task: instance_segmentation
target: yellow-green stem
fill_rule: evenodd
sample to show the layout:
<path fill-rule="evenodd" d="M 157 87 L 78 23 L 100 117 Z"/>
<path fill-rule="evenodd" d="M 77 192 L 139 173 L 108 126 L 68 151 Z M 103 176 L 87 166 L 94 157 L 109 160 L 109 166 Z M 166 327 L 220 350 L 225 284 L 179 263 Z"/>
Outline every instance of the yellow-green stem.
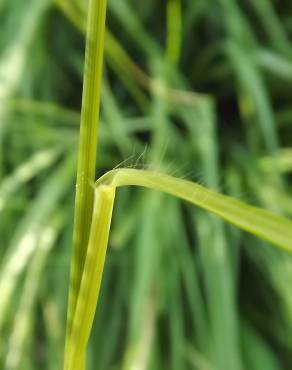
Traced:
<path fill-rule="evenodd" d="M 65 370 L 84 370 L 86 367 L 86 349 L 95 313 L 102 277 L 107 247 L 112 214 L 113 205 L 115 196 L 115 188 L 111 186 L 103 185 L 95 189 L 95 194 L 94 207 L 88 247 L 86 257 L 74 318 L 70 337 L 67 344 L 66 353 Z"/>
<path fill-rule="evenodd" d="M 106 11 L 106 0 L 90 0 L 89 3 L 85 61 L 84 79 L 81 118 L 80 138 L 78 164 L 75 209 L 75 216 L 73 238 L 73 254 L 71 266 L 70 287 L 67 322 L 66 343 L 66 347 L 71 332 L 84 265 L 88 242 L 92 215 L 93 203 L 93 184 L 95 177 L 97 137 L 98 129 L 102 72 Z"/>

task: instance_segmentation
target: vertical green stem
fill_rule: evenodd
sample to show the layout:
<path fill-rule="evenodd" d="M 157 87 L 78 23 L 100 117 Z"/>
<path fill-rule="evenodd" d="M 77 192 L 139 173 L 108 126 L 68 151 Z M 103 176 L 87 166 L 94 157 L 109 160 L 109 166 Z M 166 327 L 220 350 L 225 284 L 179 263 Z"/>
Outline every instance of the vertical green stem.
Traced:
<path fill-rule="evenodd" d="M 79 293 L 81 281 L 87 250 L 93 207 L 93 183 L 95 178 L 97 137 L 98 129 L 102 72 L 105 27 L 106 11 L 106 0 L 89 0 L 89 9 L 86 43 L 85 64 L 81 119 L 80 138 L 78 163 L 75 208 L 75 216 L 73 236 L 73 252 L 71 268 L 70 285 L 67 325 L 66 342 L 67 344 L 72 328 L 72 324 L 76 309 L 77 299 Z"/>
<path fill-rule="evenodd" d="M 111 223 L 112 213 L 115 195 L 115 187 L 102 185 L 95 190 L 94 207 L 87 252 L 82 277 L 80 284 L 80 292 L 76 306 L 75 313 L 70 336 L 67 342 L 65 368 L 67 370 L 84 370 L 86 367 L 86 349 L 91 330 L 100 289 L 108 242 L 109 232 Z"/>

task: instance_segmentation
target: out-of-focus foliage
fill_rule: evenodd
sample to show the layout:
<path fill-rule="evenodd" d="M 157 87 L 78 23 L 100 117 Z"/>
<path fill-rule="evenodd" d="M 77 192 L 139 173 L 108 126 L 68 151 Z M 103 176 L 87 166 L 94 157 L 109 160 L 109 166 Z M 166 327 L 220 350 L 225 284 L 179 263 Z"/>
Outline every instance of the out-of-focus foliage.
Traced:
<path fill-rule="evenodd" d="M 109 0 L 100 139 L 97 176 L 116 166 L 156 169 L 193 180 L 251 203 L 290 217 L 292 213 L 291 178 L 292 98 L 290 92 L 292 80 L 292 4 L 288 1 L 256 0 L 171 0 L 165 1 Z M 217 370 L 289 370 L 292 362 L 292 256 L 237 230 L 209 215 L 171 198 L 144 190 L 122 189 L 117 197 L 108 256 L 89 354 L 90 369 Z M 0 367 L 7 370 L 61 369 L 62 363 L 69 268 L 79 116 L 82 87 L 86 1 L 51 0 L 0 0 L 0 213 Z"/>

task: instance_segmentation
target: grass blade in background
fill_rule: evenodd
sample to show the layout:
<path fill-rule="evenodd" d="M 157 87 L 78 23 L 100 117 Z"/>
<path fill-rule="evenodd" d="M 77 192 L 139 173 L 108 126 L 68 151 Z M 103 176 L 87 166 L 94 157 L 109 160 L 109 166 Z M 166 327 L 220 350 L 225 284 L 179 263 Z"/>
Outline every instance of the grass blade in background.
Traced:
<path fill-rule="evenodd" d="M 61 221 L 56 217 L 42 232 L 38 241 L 39 246 L 32 258 L 32 260 L 28 269 L 21 298 L 9 343 L 5 364 L 5 369 L 10 370 L 18 370 L 23 359 L 23 355 L 25 351 L 27 343 L 31 338 L 33 317 L 32 315 L 33 309 L 36 299 L 37 290 L 39 287 L 39 282 L 48 254 L 56 241 Z"/>

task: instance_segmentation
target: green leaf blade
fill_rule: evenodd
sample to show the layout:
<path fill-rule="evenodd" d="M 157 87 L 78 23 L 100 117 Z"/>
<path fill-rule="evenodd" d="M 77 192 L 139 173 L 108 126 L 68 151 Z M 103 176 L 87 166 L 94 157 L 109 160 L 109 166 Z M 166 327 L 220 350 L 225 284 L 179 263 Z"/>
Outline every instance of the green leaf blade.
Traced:
<path fill-rule="evenodd" d="M 285 250 L 292 252 L 292 222 L 286 218 L 275 214 L 266 210 L 251 206 L 231 197 L 215 192 L 195 183 L 170 176 L 145 170 L 125 169 L 119 169 L 110 172 L 97 181 L 97 184 L 105 182 L 118 187 L 132 185 L 145 187 L 164 192 L 187 201 L 209 211 L 228 222 L 267 241 L 268 241 Z"/>

